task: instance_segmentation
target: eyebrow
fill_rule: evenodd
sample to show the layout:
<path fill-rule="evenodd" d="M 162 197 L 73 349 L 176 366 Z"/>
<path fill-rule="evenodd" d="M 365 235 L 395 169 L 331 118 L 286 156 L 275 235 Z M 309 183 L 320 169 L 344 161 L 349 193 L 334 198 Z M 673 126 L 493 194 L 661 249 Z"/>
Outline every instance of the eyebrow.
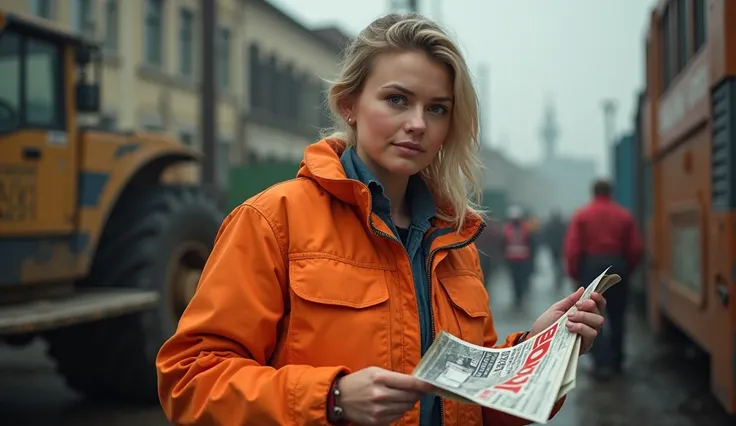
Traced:
<path fill-rule="evenodd" d="M 393 89 L 401 92 L 408 95 L 413 96 L 417 96 L 414 92 L 403 86 L 395 83 L 389 84 L 382 87 L 382 89 Z M 435 97 L 431 99 L 434 102 L 453 102 L 453 99 L 450 97 Z"/>

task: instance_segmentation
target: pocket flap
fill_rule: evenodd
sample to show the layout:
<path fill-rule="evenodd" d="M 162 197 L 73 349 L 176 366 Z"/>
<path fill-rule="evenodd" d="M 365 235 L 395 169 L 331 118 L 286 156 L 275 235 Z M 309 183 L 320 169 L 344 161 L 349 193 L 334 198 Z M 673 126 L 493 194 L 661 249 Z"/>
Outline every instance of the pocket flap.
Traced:
<path fill-rule="evenodd" d="M 486 291 L 481 282 L 477 277 L 470 275 L 460 275 L 441 278 L 438 279 L 447 293 L 453 305 L 454 305 L 471 317 L 489 317 L 488 297 Z"/>
<path fill-rule="evenodd" d="M 358 309 L 370 307 L 388 301 L 389 295 L 384 270 L 360 267 L 332 259 L 309 258 L 290 261 L 289 268 L 290 285 L 293 292 L 302 299 L 316 303 L 349 307 Z"/>

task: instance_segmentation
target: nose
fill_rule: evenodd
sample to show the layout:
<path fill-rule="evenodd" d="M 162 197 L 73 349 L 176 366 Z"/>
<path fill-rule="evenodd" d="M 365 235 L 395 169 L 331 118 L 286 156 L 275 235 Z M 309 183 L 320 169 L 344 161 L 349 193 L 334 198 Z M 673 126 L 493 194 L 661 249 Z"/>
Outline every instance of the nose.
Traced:
<path fill-rule="evenodd" d="M 423 108 L 418 107 L 413 109 L 409 112 L 409 116 L 405 126 L 406 133 L 423 133 L 426 129 L 426 123 Z"/>

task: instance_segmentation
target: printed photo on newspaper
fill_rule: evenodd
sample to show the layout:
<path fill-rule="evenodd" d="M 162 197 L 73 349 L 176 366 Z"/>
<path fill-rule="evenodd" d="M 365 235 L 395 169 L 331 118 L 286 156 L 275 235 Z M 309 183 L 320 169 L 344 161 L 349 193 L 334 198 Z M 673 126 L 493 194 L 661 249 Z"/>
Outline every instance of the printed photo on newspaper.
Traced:
<path fill-rule="evenodd" d="M 578 357 L 581 341 L 580 336 L 567 330 L 565 324 L 568 316 L 577 310 L 574 306 L 556 322 L 540 333 L 513 347 L 500 349 L 476 346 L 449 334 L 441 331 L 414 371 L 412 375 L 439 388 L 438 394 L 444 398 L 470 404 L 477 404 L 542 424 L 546 424 L 556 402 L 574 388 Z M 581 300 L 588 299 L 593 291 L 602 293 L 622 279 L 616 274 L 607 274 L 609 267 L 586 287 Z"/>

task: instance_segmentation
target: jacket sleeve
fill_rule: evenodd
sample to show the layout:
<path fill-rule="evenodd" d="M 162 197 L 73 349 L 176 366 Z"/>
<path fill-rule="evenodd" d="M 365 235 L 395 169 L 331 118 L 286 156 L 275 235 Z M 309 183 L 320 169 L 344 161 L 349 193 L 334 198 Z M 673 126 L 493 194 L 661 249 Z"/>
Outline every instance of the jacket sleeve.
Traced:
<path fill-rule="evenodd" d="M 326 400 L 331 384 L 338 373 L 349 371 L 343 367 L 314 367 L 303 365 L 289 365 L 277 369 L 267 365 L 277 345 L 285 309 L 284 300 L 288 301 L 286 256 L 284 236 L 277 237 L 271 222 L 252 206 L 243 204 L 226 218 L 218 234 L 213 251 L 208 259 L 195 294 L 180 320 L 177 332 L 161 347 L 156 362 L 160 403 L 169 421 L 177 425 L 307 425 L 326 424 Z"/>
<path fill-rule="evenodd" d="M 582 245 L 580 227 L 581 229 L 581 221 L 580 217 L 577 213 L 571 220 L 565 232 L 564 245 L 564 253 L 566 260 L 567 272 L 570 277 L 575 280 L 579 280 L 579 267 L 582 255 Z"/>

